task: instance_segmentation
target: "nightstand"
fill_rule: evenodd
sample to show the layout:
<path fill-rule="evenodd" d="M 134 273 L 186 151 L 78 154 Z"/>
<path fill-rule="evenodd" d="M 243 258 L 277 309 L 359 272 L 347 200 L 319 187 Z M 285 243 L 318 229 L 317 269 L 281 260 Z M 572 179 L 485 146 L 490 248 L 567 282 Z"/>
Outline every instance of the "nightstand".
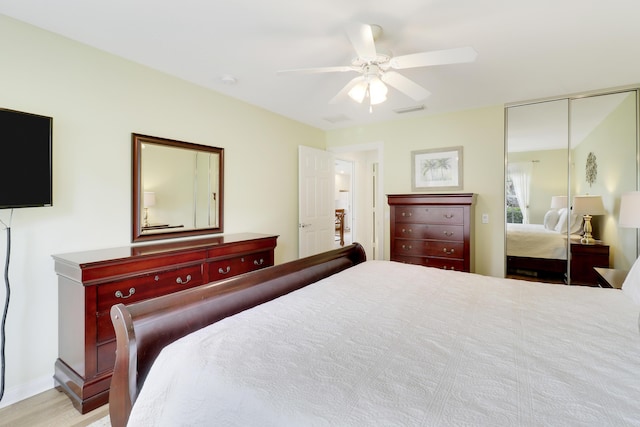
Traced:
<path fill-rule="evenodd" d="M 571 243 L 571 284 L 575 285 L 598 286 L 598 278 L 594 267 L 600 267 L 609 268 L 609 246 L 601 243 L 597 243 L 592 245 L 585 245 L 578 243 Z"/>
<path fill-rule="evenodd" d="M 598 285 L 603 288 L 610 288 L 621 289 L 625 279 L 628 273 L 626 270 L 614 269 L 598 267 L 593 267 L 597 277 Z"/>

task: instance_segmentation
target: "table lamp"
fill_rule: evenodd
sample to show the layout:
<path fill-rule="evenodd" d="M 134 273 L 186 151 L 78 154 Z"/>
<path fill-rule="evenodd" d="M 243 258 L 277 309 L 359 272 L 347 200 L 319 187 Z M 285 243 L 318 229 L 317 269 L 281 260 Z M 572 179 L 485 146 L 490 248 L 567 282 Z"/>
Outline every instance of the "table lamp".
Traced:
<path fill-rule="evenodd" d="M 640 228 L 640 191 L 635 191 L 631 192 L 623 193 L 621 197 L 619 220 L 619 226 L 627 228 Z"/>
<path fill-rule="evenodd" d="M 556 209 L 567 208 L 567 201 L 568 197 L 566 195 L 564 196 L 552 196 L 550 209 Z"/>
<path fill-rule="evenodd" d="M 150 225 L 148 219 L 148 207 L 151 207 L 155 205 L 156 201 L 155 196 L 155 192 L 149 192 L 145 191 L 143 195 L 144 216 L 143 227 L 149 227 Z"/>
<path fill-rule="evenodd" d="M 587 245 L 591 245 L 595 243 L 595 239 L 591 236 L 592 228 L 591 222 L 592 216 L 599 215 L 604 215 L 606 212 L 602 201 L 602 197 L 597 195 L 581 195 L 573 197 L 573 214 L 583 215 L 584 223 L 583 227 L 584 233 L 580 243 Z"/>

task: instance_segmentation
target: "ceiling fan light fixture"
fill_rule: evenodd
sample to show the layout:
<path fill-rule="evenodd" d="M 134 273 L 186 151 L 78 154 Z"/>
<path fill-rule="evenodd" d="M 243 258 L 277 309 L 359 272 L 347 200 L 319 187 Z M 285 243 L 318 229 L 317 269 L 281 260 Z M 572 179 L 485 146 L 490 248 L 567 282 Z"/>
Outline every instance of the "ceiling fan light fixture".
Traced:
<path fill-rule="evenodd" d="M 348 94 L 350 98 L 359 103 L 362 103 L 364 99 L 368 97 L 370 105 L 377 105 L 387 100 L 388 87 L 377 77 L 373 77 L 362 81 L 352 87 Z"/>
<path fill-rule="evenodd" d="M 357 84 L 350 89 L 347 95 L 356 102 L 361 104 L 364 99 L 367 92 L 368 84 L 365 80 Z"/>
<path fill-rule="evenodd" d="M 371 105 L 376 105 L 386 101 L 387 97 L 386 96 L 388 92 L 388 88 L 380 79 L 376 77 L 370 81 L 369 86 L 369 96 Z"/>

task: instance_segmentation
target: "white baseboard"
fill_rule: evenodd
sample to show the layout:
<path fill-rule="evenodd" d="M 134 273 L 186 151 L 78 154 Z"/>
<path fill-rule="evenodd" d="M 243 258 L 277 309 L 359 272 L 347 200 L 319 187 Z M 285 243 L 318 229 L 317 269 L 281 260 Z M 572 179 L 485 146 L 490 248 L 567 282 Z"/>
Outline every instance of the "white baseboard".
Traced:
<path fill-rule="evenodd" d="M 16 387 L 6 389 L 3 397 L 0 403 L 0 408 L 3 408 L 53 388 L 54 384 L 53 378 L 50 375 L 36 380 L 34 380 L 26 384 L 22 384 Z"/>

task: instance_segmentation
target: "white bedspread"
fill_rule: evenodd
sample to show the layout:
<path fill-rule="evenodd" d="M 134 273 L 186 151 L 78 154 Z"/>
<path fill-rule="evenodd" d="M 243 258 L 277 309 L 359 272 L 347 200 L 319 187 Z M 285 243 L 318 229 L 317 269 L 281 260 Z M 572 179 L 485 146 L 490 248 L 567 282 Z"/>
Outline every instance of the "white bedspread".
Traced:
<path fill-rule="evenodd" d="M 512 256 L 567 260 L 567 238 L 566 234 L 551 230 L 546 229 L 542 224 L 527 224 L 507 223 L 507 255 Z"/>
<path fill-rule="evenodd" d="M 638 332 L 638 308 L 619 290 L 514 281 L 383 261 L 369 261 L 289 295 L 224 320 L 180 340 L 165 349 L 155 363 L 130 417 L 130 426 L 594 426 L 640 425 L 640 336 Z"/>

